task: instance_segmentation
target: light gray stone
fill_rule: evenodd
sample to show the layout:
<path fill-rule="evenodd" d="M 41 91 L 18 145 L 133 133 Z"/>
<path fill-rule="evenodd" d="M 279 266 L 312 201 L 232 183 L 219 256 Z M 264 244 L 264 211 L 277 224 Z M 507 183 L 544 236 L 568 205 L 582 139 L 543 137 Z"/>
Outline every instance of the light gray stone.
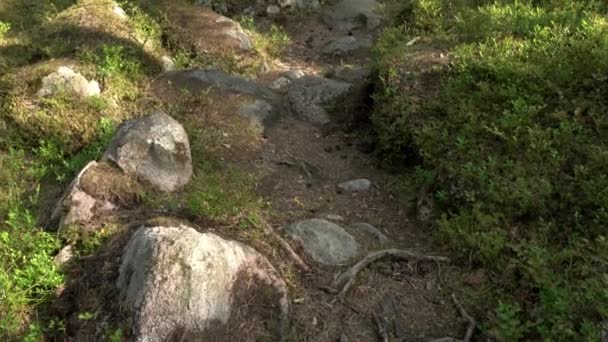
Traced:
<path fill-rule="evenodd" d="M 354 84 L 366 83 L 370 82 L 371 74 L 371 69 L 365 67 L 344 65 L 333 68 L 326 75 L 326 77 Z"/>
<path fill-rule="evenodd" d="M 327 45 L 322 49 L 322 53 L 326 55 L 339 56 L 350 54 L 352 54 L 359 50 L 367 49 L 371 48 L 373 44 L 370 39 L 362 38 L 357 38 L 353 36 L 344 36 L 332 42 Z"/>
<path fill-rule="evenodd" d="M 287 100 L 293 113 L 297 116 L 315 124 L 326 124 L 330 122 L 330 118 L 326 109 L 332 105 L 332 101 L 347 93 L 351 88 L 351 84 L 316 76 L 304 76 L 292 82 L 287 89 Z"/>
<path fill-rule="evenodd" d="M 360 253 L 360 246 L 351 235 L 338 225 L 322 219 L 310 219 L 291 224 L 284 228 L 286 234 L 292 239 L 298 242 L 309 255 L 317 262 L 325 265 L 334 266 L 342 265 L 348 262 Z"/>
<path fill-rule="evenodd" d="M 385 244 L 389 242 L 389 238 L 378 229 L 372 225 L 367 223 L 359 222 L 353 224 L 349 226 L 351 229 L 359 231 L 367 235 L 373 237 L 380 245 Z"/>
<path fill-rule="evenodd" d="M 231 316 L 235 314 L 235 304 L 239 306 L 239 317 L 248 318 L 247 307 L 234 302 L 245 300 L 263 300 L 264 307 L 274 307 L 283 320 L 287 319 L 289 304 L 286 285 L 265 257 L 252 248 L 239 242 L 224 239 L 212 233 L 202 233 L 182 224 L 165 226 L 141 227 L 131 238 L 123 253 L 117 284 L 121 296 L 133 311 L 133 330 L 135 341 L 144 342 L 168 341 L 179 331 L 179 337 L 195 337 L 191 340 L 213 340 L 204 334 L 210 330 L 222 334 L 226 333 Z M 281 321 L 281 327 L 287 321 Z"/>
<path fill-rule="evenodd" d="M 189 140 L 183 126 L 174 119 L 163 112 L 156 112 L 148 116 L 127 121 L 119 126 L 118 130 L 105 152 L 103 159 L 111 161 L 127 174 L 136 176 L 145 180 L 160 190 L 169 192 L 179 189 L 189 182 L 192 176 L 192 161 Z"/>
<path fill-rule="evenodd" d="M 171 71 L 175 70 L 175 63 L 171 57 L 165 55 L 161 57 L 161 62 L 163 67 L 163 71 Z"/>
<path fill-rule="evenodd" d="M 371 185 L 371 181 L 367 179 L 357 179 L 351 180 L 338 184 L 338 189 L 339 189 L 346 192 L 362 192 L 367 191 L 370 189 Z"/>
<path fill-rule="evenodd" d="M 74 95 L 78 97 L 86 97 L 98 95 L 100 94 L 100 88 L 98 82 L 93 80 L 89 81 L 85 77 L 66 66 L 63 66 L 58 68 L 56 72 L 50 74 L 42 79 L 42 88 L 36 93 L 40 97 L 45 97 L 60 94 L 65 94 Z"/>
<path fill-rule="evenodd" d="M 266 10 L 267 14 L 271 16 L 277 15 L 281 13 L 281 9 L 279 6 L 275 5 L 269 5 Z"/>

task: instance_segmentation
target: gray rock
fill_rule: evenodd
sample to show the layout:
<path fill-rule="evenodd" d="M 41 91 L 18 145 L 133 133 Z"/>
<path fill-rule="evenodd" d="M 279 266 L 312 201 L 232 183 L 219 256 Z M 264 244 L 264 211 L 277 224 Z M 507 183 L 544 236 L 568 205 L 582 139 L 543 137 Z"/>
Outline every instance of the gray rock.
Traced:
<path fill-rule="evenodd" d="M 281 13 L 281 7 L 280 7 L 276 5 L 269 5 L 266 10 L 266 13 L 271 16 L 277 15 Z"/>
<path fill-rule="evenodd" d="M 296 0 L 278 0 L 278 5 L 282 8 L 286 8 L 291 9 L 297 7 L 298 3 L 298 1 Z"/>
<path fill-rule="evenodd" d="M 381 244 L 385 244 L 389 242 L 389 241 L 388 237 L 375 227 L 372 225 L 367 223 L 359 222 L 360 223 L 355 223 L 349 226 L 354 230 L 356 230 L 361 232 L 374 238 L 377 242 Z"/>
<path fill-rule="evenodd" d="M 330 122 L 330 118 L 326 109 L 332 105 L 332 101 L 347 93 L 351 88 L 351 84 L 316 76 L 304 76 L 294 81 L 288 86 L 287 93 L 287 100 L 292 110 L 293 114 L 316 124 L 325 124 Z"/>
<path fill-rule="evenodd" d="M 166 82 L 178 88 L 188 90 L 195 93 L 208 88 L 213 88 L 234 93 L 248 95 L 254 99 L 249 100 L 245 100 L 238 111 L 240 115 L 244 116 L 250 119 L 254 128 L 267 127 L 276 120 L 280 106 L 280 97 L 272 90 L 251 80 L 245 78 L 224 73 L 220 71 L 212 70 L 182 70 L 168 72 L 164 74 L 159 78 L 158 82 Z"/>
<path fill-rule="evenodd" d="M 42 79 L 42 88 L 36 93 L 40 97 L 45 97 L 60 94 L 65 94 L 74 95 L 78 97 L 86 97 L 98 95 L 100 94 L 100 88 L 97 81 L 88 81 L 85 77 L 68 67 L 63 66 L 58 68 L 56 72 L 50 74 Z"/>
<path fill-rule="evenodd" d="M 237 321 L 250 319 L 254 314 L 246 303 L 254 299 L 256 303 L 278 313 L 282 320 L 280 326 L 284 327 L 289 308 L 289 302 L 286 285 L 266 258 L 252 248 L 239 242 L 227 240 L 211 233 L 202 233 L 182 224 L 171 226 L 141 227 L 131 238 L 123 253 L 117 284 L 121 296 L 133 311 L 133 330 L 136 341 L 147 342 L 166 341 L 177 336 L 179 340 L 199 340 L 206 341 L 225 334 L 236 326 L 228 326 L 236 316 Z"/>
<path fill-rule="evenodd" d="M 356 179 L 348 181 L 338 184 L 338 189 L 339 189 L 346 192 L 362 192 L 367 191 L 370 189 L 371 185 L 371 181 L 367 179 Z"/>
<path fill-rule="evenodd" d="M 179 189 L 189 182 L 192 176 L 192 163 L 190 146 L 187 134 L 181 124 L 163 112 L 156 112 L 148 116 L 127 121 L 121 124 L 105 153 L 103 159 L 111 161 L 117 165 L 125 174 L 133 175 L 145 180 L 160 190 L 169 192 Z"/>
<path fill-rule="evenodd" d="M 352 36 L 346 36 L 338 39 L 332 42 L 327 45 L 322 49 L 322 53 L 326 55 L 340 56 L 348 54 L 352 54 L 359 50 L 367 49 L 371 48 L 373 44 L 370 39 L 361 38 L 357 39 L 356 37 Z"/>
<path fill-rule="evenodd" d="M 284 228 L 287 235 L 292 239 L 300 243 L 304 249 L 315 261 L 325 265 L 336 266 L 345 264 L 360 253 L 360 246 L 351 235 L 338 225 L 322 219 L 310 219 L 291 224 Z"/>
<path fill-rule="evenodd" d="M 365 27 L 369 30 L 375 30 L 380 25 L 381 19 L 377 12 L 378 8 L 378 2 L 375 0 L 341 0 L 333 6 L 327 9 L 324 15 L 324 20 L 326 24 L 337 29 L 347 31 L 362 27 Z"/>

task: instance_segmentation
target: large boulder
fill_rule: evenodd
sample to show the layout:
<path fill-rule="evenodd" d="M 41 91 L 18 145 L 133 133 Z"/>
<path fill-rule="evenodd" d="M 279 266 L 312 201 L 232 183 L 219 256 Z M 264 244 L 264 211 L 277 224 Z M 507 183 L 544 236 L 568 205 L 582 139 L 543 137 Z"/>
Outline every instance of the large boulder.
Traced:
<path fill-rule="evenodd" d="M 322 219 L 310 219 L 291 224 L 284 227 L 285 232 L 289 237 L 298 242 L 307 253 L 318 263 L 331 266 L 337 266 L 345 264 L 360 253 L 360 246 L 351 235 L 338 225 Z"/>
<path fill-rule="evenodd" d="M 127 121 L 120 126 L 105 153 L 103 159 L 111 161 L 127 174 L 135 176 L 148 182 L 159 190 L 168 192 L 177 190 L 189 182 L 193 174 L 190 146 L 187 134 L 182 125 L 170 116 L 162 112 L 156 112 L 148 116 Z"/>
<path fill-rule="evenodd" d="M 122 297 L 131 308 L 134 315 L 133 328 L 136 340 L 149 342 L 173 340 L 225 341 L 245 339 L 238 331 L 238 325 L 259 320 L 258 331 L 274 322 L 281 328 L 276 334 L 283 334 L 289 308 L 286 286 L 266 258 L 250 247 L 238 242 L 224 239 L 212 233 L 200 233 L 191 227 L 181 224 L 173 226 L 142 227 L 133 235 L 124 251 L 117 284 Z M 246 340 L 256 340 L 254 336 L 247 336 Z"/>
<path fill-rule="evenodd" d="M 351 89 L 351 84 L 344 82 L 325 78 L 317 76 L 305 76 L 297 79 L 288 85 L 287 92 L 287 100 L 293 113 L 297 116 L 315 124 L 326 124 L 331 122 L 327 109 L 333 105 L 332 101 L 336 100 L 341 96 L 347 94 Z"/>

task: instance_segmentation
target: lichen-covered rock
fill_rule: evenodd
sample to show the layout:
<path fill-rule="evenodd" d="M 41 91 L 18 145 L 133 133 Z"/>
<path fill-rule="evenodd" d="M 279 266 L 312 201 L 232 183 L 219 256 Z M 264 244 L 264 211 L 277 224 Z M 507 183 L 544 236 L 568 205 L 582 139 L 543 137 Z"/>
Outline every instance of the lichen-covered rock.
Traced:
<path fill-rule="evenodd" d="M 192 176 L 192 162 L 189 139 L 182 125 L 170 116 L 162 112 L 156 112 L 148 116 L 127 121 L 120 126 L 105 153 L 103 159 L 111 161 L 117 165 L 122 171 L 129 175 L 133 175 L 148 182 L 161 191 L 175 191 L 188 183 Z"/>
<path fill-rule="evenodd" d="M 42 79 L 42 87 L 37 93 L 38 96 L 43 97 L 64 94 L 73 95 L 79 97 L 86 97 L 98 95 L 100 94 L 100 87 L 97 81 L 91 80 L 92 81 L 87 80 L 84 76 L 65 66 L 61 66 L 54 72 Z"/>
<path fill-rule="evenodd" d="M 351 89 L 351 85 L 348 83 L 316 76 L 304 76 L 293 81 L 287 88 L 287 100 L 293 113 L 297 116 L 315 124 L 326 124 L 331 121 L 326 108 L 332 106 L 332 101 L 347 93 Z"/>
<path fill-rule="evenodd" d="M 271 317 L 264 318 L 268 324 L 276 319 L 280 322 L 279 326 L 283 327 L 288 313 L 288 299 L 286 286 L 266 258 L 250 247 L 238 242 L 224 239 L 212 233 L 201 233 L 183 224 L 175 226 L 142 227 L 133 236 L 124 251 L 117 285 L 123 298 L 133 311 L 134 317 L 133 328 L 136 341 L 198 340 L 211 341 L 218 336 L 225 336 L 239 327 L 234 323 L 254 319 L 256 314 L 253 303 L 270 310 Z"/>
<path fill-rule="evenodd" d="M 311 219 L 294 223 L 283 228 L 288 236 L 299 243 L 302 247 L 315 261 L 325 265 L 334 266 L 342 265 L 348 262 L 360 253 L 360 246 L 351 235 L 338 225 L 322 219 Z"/>

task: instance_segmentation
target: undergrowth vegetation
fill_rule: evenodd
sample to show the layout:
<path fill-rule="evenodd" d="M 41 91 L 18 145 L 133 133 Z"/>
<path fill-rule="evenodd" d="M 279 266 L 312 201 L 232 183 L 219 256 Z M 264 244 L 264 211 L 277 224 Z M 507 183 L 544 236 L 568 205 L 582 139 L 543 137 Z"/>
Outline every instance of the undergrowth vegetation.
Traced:
<path fill-rule="evenodd" d="M 275 58 L 290 39 L 279 27 L 271 27 L 268 32 L 259 30 L 250 22 L 245 29 L 254 36 L 256 53 L 263 57 L 251 67 L 244 67 L 236 55 L 220 59 L 183 50 L 166 42 L 166 35 L 173 27 L 162 4 L 192 6 L 189 0 L 160 2 L 141 0 L 1 0 L 0 5 L 0 327 L 0 340 L 40 341 L 46 336 L 64 336 L 67 324 L 65 317 L 49 317 L 47 306 L 71 280 L 67 274 L 80 274 L 59 269 L 53 259 L 62 246 L 73 245 L 75 257 L 93 254 L 101 245 L 124 227 L 110 223 L 95 231 L 86 232 L 66 230 L 60 234 L 52 227 L 45 226 L 48 214 L 69 182 L 90 161 L 100 158 L 119 123 L 162 106 L 149 89 L 151 81 L 162 71 L 163 55 L 172 55 L 176 67 L 204 68 L 214 66 L 229 72 L 256 74 L 265 58 Z M 248 175 L 232 169 L 207 150 L 208 141 L 198 141 L 212 135 L 195 113 L 189 120 L 180 117 L 190 135 L 195 163 L 195 175 L 190 187 L 182 193 L 162 197 L 164 203 L 152 203 L 162 196 L 147 194 L 147 204 L 153 210 L 179 214 L 195 220 L 205 218 L 256 234 L 263 203 L 253 194 L 254 180 Z M 45 97 L 36 96 L 44 78 L 61 66 L 68 66 L 89 80 L 99 81 L 101 95 L 82 98 L 66 93 Z M 103 332 L 112 342 L 121 340 L 121 327 Z M 78 314 L 78 320 L 90 320 L 97 307 Z M 121 16 L 115 5 L 120 5 L 127 16 Z M 177 108 L 169 114 L 178 115 L 184 108 Z"/>
<path fill-rule="evenodd" d="M 485 291 L 470 291 L 471 298 L 478 296 L 478 311 L 485 314 L 482 331 L 497 340 L 598 341 L 608 314 L 608 115 L 608 9 L 602 1 L 540 0 L 536 1 L 476 1 L 418 0 L 401 7 L 396 26 L 385 30 L 377 45 L 376 52 L 380 86 L 376 96 L 377 109 L 373 118 L 383 150 L 389 155 L 416 162 L 420 188 L 430 189 L 439 209 L 437 238 L 448 245 L 461 260 L 491 273 L 491 283 Z M 417 74 L 406 61 L 416 52 L 440 46 L 451 62 Z M 418 80 L 431 87 L 435 85 L 424 78 L 430 74 L 441 77 L 435 95 L 422 101 L 404 90 L 409 81 Z M 423 42 L 417 45 L 408 44 L 416 36 Z"/>

